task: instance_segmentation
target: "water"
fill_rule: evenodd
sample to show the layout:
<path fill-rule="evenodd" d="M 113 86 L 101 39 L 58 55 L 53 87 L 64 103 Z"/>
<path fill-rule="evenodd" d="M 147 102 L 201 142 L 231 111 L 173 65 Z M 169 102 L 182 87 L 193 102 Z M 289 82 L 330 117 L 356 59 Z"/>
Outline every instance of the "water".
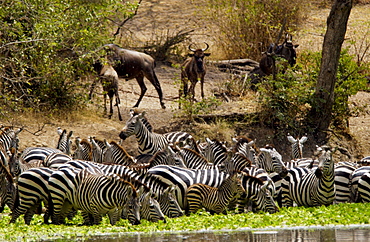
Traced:
<path fill-rule="evenodd" d="M 244 242 L 248 241 L 259 242 L 284 242 L 288 241 L 301 242 L 314 242 L 318 241 L 325 242 L 348 242 L 352 241 L 361 242 L 370 241 L 370 227 L 353 227 L 338 226 L 334 227 L 316 227 L 268 230 L 244 230 L 224 231 L 202 232 L 152 233 L 154 234 L 121 234 L 98 236 L 83 240 L 86 241 L 95 241 L 116 242 L 120 241 L 131 242 L 178 242 L 182 241 L 191 242 L 205 241 L 216 242 Z"/>

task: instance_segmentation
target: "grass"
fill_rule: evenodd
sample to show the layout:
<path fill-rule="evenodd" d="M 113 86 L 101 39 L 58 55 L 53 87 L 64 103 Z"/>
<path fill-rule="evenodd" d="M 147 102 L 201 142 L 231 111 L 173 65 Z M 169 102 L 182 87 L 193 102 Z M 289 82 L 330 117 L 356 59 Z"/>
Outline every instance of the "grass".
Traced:
<path fill-rule="evenodd" d="M 353 225 L 366 225 L 370 224 L 370 204 L 356 203 L 358 204 L 340 204 L 336 205 L 307 208 L 301 207 L 283 208 L 276 214 L 261 213 L 230 214 L 226 215 L 210 215 L 209 213 L 201 211 L 190 216 L 184 216 L 179 218 L 167 219 L 167 223 L 160 222 L 156 223 L 151 223 L 143 220 L 140 225 L 130 225 L 127 220 L 120 220 L 114 227 L 109 224 L 108 218 L 104 218 L 100 225 L 90 226 L 79 226 L 82 222 L 81 216 L 77 216 L 73 221 L 69 221 L 69 225 L 46 225 L 42 223 L 43 220 L 41 215 L 35 215 L 30 225 L 25 225 L 22 217 L 18 219 L 15 224 L 9 224 L 10 218 L 7 214 L 3 214 L 0 222 L 0 241 L 23 241 L 52 239 L 69 240 L 83 237 L 84 239 L 94 236 L 108 234 L 115 234 L 127 232 L 139 232 L 147 234 L 157 232 L 192 231 L 203 230 L 235 230 L 243 228 L 255 229 L 276 227 L 285 228 L 300 226 Z"/>

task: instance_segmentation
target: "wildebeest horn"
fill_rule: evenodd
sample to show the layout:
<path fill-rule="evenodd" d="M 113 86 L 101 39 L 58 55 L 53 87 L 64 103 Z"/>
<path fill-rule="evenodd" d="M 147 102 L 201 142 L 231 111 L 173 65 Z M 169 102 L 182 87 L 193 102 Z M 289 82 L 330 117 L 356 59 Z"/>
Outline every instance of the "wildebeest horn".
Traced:
<path fill-rule="evenodd" d="M 204 49 L 202 49 L 202 51 L 206 51 L 209 47 L 209 46 L 205 41 L 204 43 L 206 44 L 206 48 Z"/>
<path fill-rule="evenodd" d="M 189 48 L 190 51 L 195 52 L 196 50 L 197 49 L 193 49 L 190 47 L 194 44 L 190 44 L 188 48 Z"/>

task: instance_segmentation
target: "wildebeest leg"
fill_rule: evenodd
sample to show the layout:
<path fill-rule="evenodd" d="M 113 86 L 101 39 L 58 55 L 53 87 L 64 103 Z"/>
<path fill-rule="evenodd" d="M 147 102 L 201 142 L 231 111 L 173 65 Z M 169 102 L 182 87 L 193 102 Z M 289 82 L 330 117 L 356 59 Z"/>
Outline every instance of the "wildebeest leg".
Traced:
<path fill-rule="evenodd" d="M 159 80 L 158 79 L 154 71 L 150 72 L 145 74 L 147 75 L 145 77 L 152 83 L 156 90 L 158 94 L 160 102 L 161 107 L 164 109 L 166 108 L 164 103 L 163 100 L 163 95 Z"/>
<path fill-rule="evenodd" d="M 191 96 L 193 101 L 195 100 L 195 87 L 198 81 L 198 80 L 194 81 L 191 81 L 191 85 L 189 89 L 189 92 Z"/>
<path fill-rule="evenodd" d="M 107 104 L 106 106 L 107 98 L 107 94 L 105 90 L 103 95 L 104 97 L 104 113 L 107 114 Z"/>
<path fill-rule="evenodd" d="M 204 79 L 202 78 L 200 79 L 201 91 L 201 96 L 203 100 L 204 98 Z"/>
<path fill-rule="evenodd" d="M 122 117 L 120 113 L 119 105 L 120 103 L 120 99 L 118 94 L 118 90 L 117 89 L 115 94 L 116 98 L 116 102 L 115 106 L 117 106 L 118 116 L 120 121 L 122 121 Z"/>
<path fill-rule="evenodd" d="M 110 120 L 113 114 L 113 96 L 111 95 L 109 95 L 110 107 L 110 109 L 108 117 Z"/>
<path fill-rule="evenodd" d="M 89 101 L 92 97 L 92 94 L 95 88 L 96 84 L 99 79 L 97 78 L 96 77 L 91 85 L 89 95 Z"/>
<path fill-rule="evenodd" d="M 144 82 L 144 78 L 143 76 L 140 76 L 136 77 L 136 79 L 140 87 L 141 91 L 140 96 L 138 100 L 134 106 L 135 107 L 137 108 L 139 105 L 147 90 L 147 88 Z"/>

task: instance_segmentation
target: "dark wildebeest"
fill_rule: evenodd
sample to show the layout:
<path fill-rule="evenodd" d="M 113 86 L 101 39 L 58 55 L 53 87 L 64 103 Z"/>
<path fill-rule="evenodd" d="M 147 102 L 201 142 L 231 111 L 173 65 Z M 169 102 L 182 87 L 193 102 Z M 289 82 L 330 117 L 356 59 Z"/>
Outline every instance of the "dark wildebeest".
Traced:
<path fill-rule="evenodd" d="M 180 89 L 180 98 L 182 94 L 185 98 L 190 92 L 193 100 L 195 97 L 195 88 L 196 84 L 200 79 L 201 90 L 201 94 L 202 100 L 204 97 L 204 88 L 203 90 L 204 83 L 204 79 L 206 72 L 204 62 L 204 56 L 210 56 L 210 53 L 203 53 L 210 47 L 206 42 L 206 48 L 202 49 L 193 49 L 190 44 L 188 49 L 194 53 L 189 54 L 189 58 L 185 60 L 181 67 L 181 74 L 182 86 Z M 192 84 L 188 90 L 188 81 Z"/>
<path fill-rule="evenodd" d="M 118 90 L 118 83 L 119 79 L 117 73 L 112 66 L 108 65 L 104 65 L 99 61 L 98 61 L 93 64 L 94 69 L 99 76 L 99 79 L 102 85 L 104 94 L 104 110 L 107 114 L 106 98 L 108 94 L 110 101 L 110 111 L 108 117 L 111 118 L 113 114 L 113 96 L 115 96 L 116 101 L 115 106 L 117 106 L 119 120 L 122 121 L 122 117 L 121 116 L 119 107 L 120 101 Z M 89 95 L 89 99 L 91 99 L 92 93 L 96 83 L 96 81 L 94 81 L 91 87 Z"/>
<path fill-rule="evenodd" d="M 147 90 L 147 88 L 144 82 L 144 76 L 152 83 L 156 90 L 158 94 L 160 102 L 161 107 L 165 110 L 165 105 L 163 101 L 163 95 L 161 87 L 157 77 L 154 70 L 155 66 L 155 62 L 152 57 L 144 53 L 131 50 L 124 49 L 115 44 L 103 45 L 111 50 L 107 57 L 109 65 L 112 66 L 117 73 L 118 77 L 128 80 L 135 78 L 140 86 L 141 90 L 140 96 L 134 107 L 138 107 Z"/>
<path fill-rule="evenodd" d="M 296 57 L 297 57 L 295 48 L 296 48 L 300 45 L 293 45 L 292 40 L 292 36 L 287 33 L 285 40 L 282 44 L 275 47 L 275 45 L 271 44 L 266 52 L 264 52 L 262 57 L 259 63 L 259 67 L 254 68 L 249 75 L 251 79 L 252 88 L 253 90 L 254 85 L 258 83 L 263 76 L 272 75 L 276 74 L 278 72 L 275 61 L 275 57 L 279 57 L 285 59 L 287 64 L 293 67 L 296 63 Z M 287 65 L 283 65 L 283 70 L 279 70 L 282 72 L 286 71 Z"/>

